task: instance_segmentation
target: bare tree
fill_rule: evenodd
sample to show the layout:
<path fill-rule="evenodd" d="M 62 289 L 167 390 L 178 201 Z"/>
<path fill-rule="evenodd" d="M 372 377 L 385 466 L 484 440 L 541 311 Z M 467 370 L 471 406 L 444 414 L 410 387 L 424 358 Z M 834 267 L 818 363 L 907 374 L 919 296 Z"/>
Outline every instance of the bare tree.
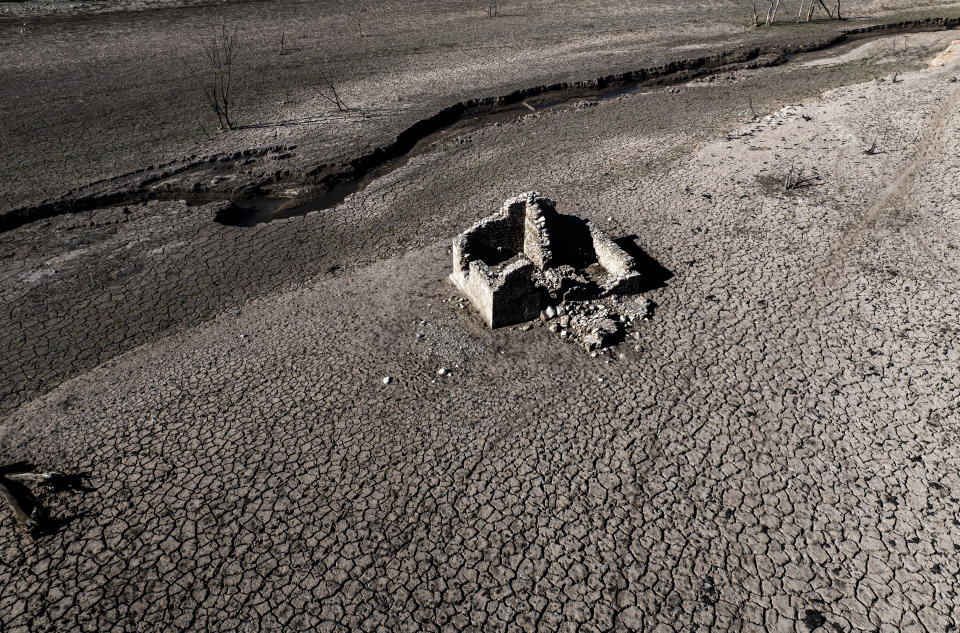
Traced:
<path fill-rule="evenodd" d="M 832 19 L 833 15 L 830 9 L 826 4 L 824 0 L 800 0 L 800 4 L 797 19 L 797 23 L 802 21 L 805 7 L 807 10 L 807 22 L 811 21 L 814 12 L 818 4 Z M 770 0 L 767 10 L 764 22 L 764 26 L 769 26 L 775 22 L 777 13 L 781 4 L 781 0 Z M 759 27 L 759 18 L 757 11 L 756 0 L 752 0 L 753 16 L 754 25 Z M 837 0 L 836 11 L 836 19 L 842 19 L 841 14 L 841 0 Z"/>
<path fill-rule="evenodd" d="M 231 28 L 224 22 L 208 39 L 202 42 L 204 68 L 198 70 L 192 66 L 190 70 L 201 89 L 208 107 L 216 114 L 221 130 L 233 129 L 232 111 L 233 107 L 233 77 L 239 36 L 237 26 Z"/>
<path fill-rule="evenodd" d="M 803 168 L 797 168 L 792 164 L 791 164 L 785 176 L 783 183 L 784 190 L 792 190 L 809 185 L 818 179 L 819 177 L 815 174 L 809 177 L 804 177 L 804 172 Z"/>
<path fill-rule="evenodd" d="M 779 8 L 780 0 L 772 0 L 768 9 L 767 16 L 765 24 L 768 25 L 772 24 L 775 20 L 776 14 Z"/>
<path fill-rule="evenodd" d="M 834 16 L 823 0 L 809 0 L 808 9 L 806 20 L 808 22 L 812 21 L 813 14 L 818 4 L 831 18 Z M 798 15 L 797 22 L 800 22 L 804 6 L 804 0 L 801 0 L 800 9 Z"/>

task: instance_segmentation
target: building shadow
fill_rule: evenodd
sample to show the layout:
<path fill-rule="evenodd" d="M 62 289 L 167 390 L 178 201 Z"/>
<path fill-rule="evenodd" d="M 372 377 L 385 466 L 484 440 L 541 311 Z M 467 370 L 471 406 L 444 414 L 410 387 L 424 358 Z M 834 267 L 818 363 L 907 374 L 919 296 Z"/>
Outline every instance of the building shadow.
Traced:
<path fill-rule="evenodd" d="M 673 273 L 663 266 L 637 244 L 637 237 L 635 234 L 614 239 L 613 242 L 633 258 L 636 263 L 636 269 L 641 275 L 641 285 L 636 292 L 641 293 L 665 287 L 667 281 L 673 277 Z"/>

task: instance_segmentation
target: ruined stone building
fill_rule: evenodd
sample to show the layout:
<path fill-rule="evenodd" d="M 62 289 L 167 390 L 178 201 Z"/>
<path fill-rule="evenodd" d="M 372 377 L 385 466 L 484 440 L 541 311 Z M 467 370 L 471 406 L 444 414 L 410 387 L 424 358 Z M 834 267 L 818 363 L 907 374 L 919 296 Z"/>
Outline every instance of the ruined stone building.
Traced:
<path fill-rule="evenodd" d="M 544 308 L 558 305 L 565 301 L 588 300 L 611 295 L 637 292 L 641 280 L 634 259 L 588 220 L 558 213 L 554 201 L 535 192 L 529 192 L 506 201 L 499 212 L 480 221 L 453 240 L 453 271 L 449 278 L 471 302 L 490 328 L 496 328 L 535 319 Z"/>

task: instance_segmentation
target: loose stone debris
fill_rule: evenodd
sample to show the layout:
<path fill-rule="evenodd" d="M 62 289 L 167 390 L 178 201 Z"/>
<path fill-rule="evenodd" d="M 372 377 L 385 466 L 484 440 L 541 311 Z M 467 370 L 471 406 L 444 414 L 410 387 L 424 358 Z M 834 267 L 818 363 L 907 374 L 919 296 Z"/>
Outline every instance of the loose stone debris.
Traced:
<path fill-rule="evenodd" d="M 625 339 L 625 329 L 635 321 L 651 317 L 653 304 L 644 299 L 625 303 L 622 296 L 639 292 L 643 280 L 633 257 L 591 223 L 575 216 L 558 214 L 554 201 L 536 192 L 527 192 L 505 202 L 501 211 L 482 220 L 454 239 L 452 248 L 453 268 L 450 280 L 471 303 L 489 327 L 496 328 L 530 321 L 538 317 L 562 338 L 577 341 L 588 350 L 600 350 Z"/>

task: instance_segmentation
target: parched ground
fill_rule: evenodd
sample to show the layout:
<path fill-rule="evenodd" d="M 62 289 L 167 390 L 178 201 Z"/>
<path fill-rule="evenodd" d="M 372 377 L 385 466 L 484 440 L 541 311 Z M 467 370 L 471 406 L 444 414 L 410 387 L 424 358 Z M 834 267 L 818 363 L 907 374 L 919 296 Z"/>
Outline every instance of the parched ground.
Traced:
<path fill-rule="evenodd" d="M 157 202 L 35 222 L 0 236 L 5 326 L 20 353 L 4 357 L 7 412 L 0 421 L 0 465 L 18 462 L 89 475 L 91 491 L 36 492 L 63 525 L 35 539 L 0 515 L 0 629 L 11 631 L 127 630 L 329 630 L 954 631 L 960 624 L 960 454 L 958 300 L 960 65 L 925 66 L 958 35 L 943 31 L 856 42 L 774 68 L 737 72 L 579 107 L 566 106 L 472 131 L 438 144 L 328 211 L 248 229 L 213 223 L 218 207 Z M 561 210 L 590 217 L 615 236 L 629 235 L 674 276 L 647 296 L 658 308 L 619 356 L 593 358 L 542 328 L 486 331 L 446 283 L 449 238 L 512 195 L 533 187 L 557 199 Z M 808 179 L 792 191 L 781 184 L 791 168 Z"/>

